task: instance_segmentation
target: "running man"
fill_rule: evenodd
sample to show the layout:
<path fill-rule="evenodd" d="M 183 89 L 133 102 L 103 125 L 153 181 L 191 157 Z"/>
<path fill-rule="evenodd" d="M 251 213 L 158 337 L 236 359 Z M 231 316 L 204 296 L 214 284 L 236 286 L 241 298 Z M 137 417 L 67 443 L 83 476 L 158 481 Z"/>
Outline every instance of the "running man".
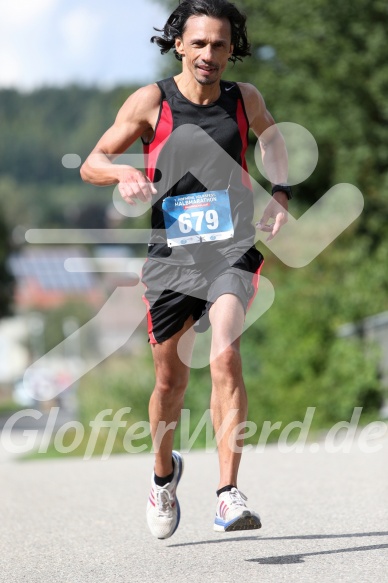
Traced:
<path fill-rule="evenodd" d="M 253 195 L 245 160 L 249 127 L 259 139 L 264 166 L 271 177 L 273 197 L 257 226 L 274 237 L 285 222 L 291 190 L 287 183 L 287 155 L 284 142 L 258 90 L 250 84 L 222 81 L 222 75 L 228 63 L 250 55 L 245 16 L 228 0 L 183 0 L 169 17 L 159 36 L 151 37 L 163 53 L 173 50 L 182 67 L 181 74 L 141 88 L 129 97 L 120 110 L 114 123 L 101 138 L 81 169 L 82 180 L 98 185 L 117 184 L 123 199 L 130 204 L 142 201 L 152 204 L 152 234 L 142 280 L 146 288 L 144 296 L 148 311 L 148 330 L 155 368 L 156 383 L 148 406 L 155 458 L 150 495 L 147 506 L 147 521 L 152 534 L 161 539 L 170 537 L 178 527 L 181 512 L 175 492 L 183 472 L 183 459 L 179 452 L 173 450 L 174 430 L 179 419 L 189 378 L 189 357 L 196 334 L 212 326 L 210 365 L 212 388 L 210 408 L 217 441 L 220 472 L 214 530 L 223 532 L 261 528 L 260 516 L 249 508 L 237 482 L 243 440 L 237 431 L 247 419 L 247 399 L 242 372 L 240 341 L 246 312 L 255 295 L 263 257 L 254 245 Z M 140 137 L 146 156 L 146 172 L 112 161 Z M 222 423 L 234 413 L 227 425 Z"/>

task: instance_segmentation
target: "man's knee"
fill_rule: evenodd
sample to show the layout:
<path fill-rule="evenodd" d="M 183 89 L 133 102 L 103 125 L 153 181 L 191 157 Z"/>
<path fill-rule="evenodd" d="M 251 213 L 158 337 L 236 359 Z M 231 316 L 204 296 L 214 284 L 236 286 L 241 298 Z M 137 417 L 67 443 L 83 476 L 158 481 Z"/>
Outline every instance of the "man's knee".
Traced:
<path fill-rule="evenodd" d="M 183 395 L 187 387 L 188 381 L 187 377 L 180 377 L 176 375 L 172 374 L 170 375 L 165 375 L 161 378 L 157 378 L 154 391 L 159 394 L 160 397 L 165 398 L 179 396 Z"/>
<path fill-rule="evenodd" d="M 211 363 L 211 373 L 213 381 L 216 381 L 220 379 L 232 378 L 241 374 L 241 357 L 239 349 L 233 342 L 223 350 Z"/>

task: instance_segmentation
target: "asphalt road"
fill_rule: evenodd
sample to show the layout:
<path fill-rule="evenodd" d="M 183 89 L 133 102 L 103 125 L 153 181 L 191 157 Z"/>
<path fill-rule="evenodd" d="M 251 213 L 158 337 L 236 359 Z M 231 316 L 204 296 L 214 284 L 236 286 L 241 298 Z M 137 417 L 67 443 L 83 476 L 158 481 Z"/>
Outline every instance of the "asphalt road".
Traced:
<path fill-rule="evenodd" d="M 257 531 L 223 534 L 212 531 L 217 481 L 217 459 L 215 453 L 191 452 L 185 455 L 185 471 L 178 490 L 182 513 L 180 526 L 172 538 L 162 541 L 153 538 L 147 530 L 145 510 L 153 458 L 146 454 L 115 456 L 105 461 L 76 459 L 27 461 L 7 460 L 0 464 L 1 517 L 0 522 L 0 581 L 5 583 L 117 583 L 160 583 L 174 581 L 202 583 L 255 582 L 353 582 L 388 582 L 388 436 L 374 441 L 379 447 L 375 453 L 364 453 L 355 445 L 349 453 L 328 453 L 322 443 L 319 449 L 309 447 L 302 453 L 281 453 L 276 445 L 268 446 L 263 453 L 244 452 L 239 486 L 262 517 L 263 528 Z"/>

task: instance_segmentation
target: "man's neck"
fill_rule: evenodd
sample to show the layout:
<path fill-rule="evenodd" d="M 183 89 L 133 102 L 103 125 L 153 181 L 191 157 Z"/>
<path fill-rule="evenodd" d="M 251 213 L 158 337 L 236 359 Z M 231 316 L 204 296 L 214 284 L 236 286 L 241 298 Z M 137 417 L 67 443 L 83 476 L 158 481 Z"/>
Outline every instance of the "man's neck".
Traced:
<path fill-rule="evenodd" d="M 218 100 L 220 96 L 220 84 L 219 82 L 209 85 L 202 85 L 191 75 L 185 75 L 184 72 L 174 77 L 174 79 L 180 92 L 191 102 L 201 105 L 208 105 Z"/>

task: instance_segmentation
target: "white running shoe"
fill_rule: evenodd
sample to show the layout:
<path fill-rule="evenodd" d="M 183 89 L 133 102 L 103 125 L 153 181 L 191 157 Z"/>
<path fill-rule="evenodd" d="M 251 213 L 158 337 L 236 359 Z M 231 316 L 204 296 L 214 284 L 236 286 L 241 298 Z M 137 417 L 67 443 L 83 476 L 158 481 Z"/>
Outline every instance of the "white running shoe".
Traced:
<path fill-rule="evenodd" d="M 224 492 L 219 495 L 214 524 L 214 531 L 227 532 L 233 531 L 257 529 L 261 528 L 261 523 L 259 515 L 250 510 L 246 505 L 247 497 L 235 487 L 228 491 Z"/>
<path fill-rule="evenodd" d="M 180 518 L 180 508 L 178 500 L 176 496 L 176 489 L 182 475 L 184 466 L 182 456 L 177 452 L 173 450 L 172 455 L 174 462 L 174 473 L 172 481 L 163 487 L 156 485 L 154 479 L 154 473 L 152 474 L 151 487 L 146 513 L 148 525 L 152 534 L 159 539 L 166 539 L 173 535 L 179 524 Z"/>

